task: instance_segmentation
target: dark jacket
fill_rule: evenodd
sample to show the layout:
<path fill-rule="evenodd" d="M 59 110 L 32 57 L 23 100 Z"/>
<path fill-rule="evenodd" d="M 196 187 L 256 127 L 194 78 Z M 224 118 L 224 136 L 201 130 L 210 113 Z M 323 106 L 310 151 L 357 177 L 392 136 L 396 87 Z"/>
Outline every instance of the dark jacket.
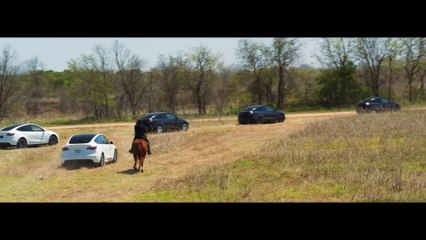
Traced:
<path fill-rule="evenodd" d="M 135 135 L 135 139 L 138 138 L 146 139 L 147 132 L 146 128 L 142 125 L 135 125 L 134 128 Z"/>

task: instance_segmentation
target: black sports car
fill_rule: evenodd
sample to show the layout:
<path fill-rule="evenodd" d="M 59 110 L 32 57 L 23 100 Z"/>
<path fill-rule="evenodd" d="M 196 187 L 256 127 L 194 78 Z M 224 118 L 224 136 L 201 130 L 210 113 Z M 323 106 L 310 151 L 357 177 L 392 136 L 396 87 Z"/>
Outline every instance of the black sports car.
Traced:
<path fill-rule="evenodd" d="M 383 97 L 369 97 L 371 98 L 367 98 L 360 101 L 356 104 L 356 109 L 357 113 L 364 113 L 379 112 L 394 111 L 398 111 L 400 110 L 400 106 L 399 104 L 388 99 Z"/>
<path fill-rule="evenodd" d="M 146 128 L 148 132 L 152 132 L 161 133 L 169 131 L 177 130 L 181 130 L 184 131 L 188 130 L 189 125 L 187 121 L 185 119 L 179 118 L 175 115 L 171 113 L 167 112 L 153 112 L 155 113 L 150 113 L 140 118 L 141 121 L 142 119 L 142 123 Z"/>
<path fill-rule="evenodd" d="M 285 116 L 284 112 L 279 111 L 270 106 L 266 105 L 253 105 L 255 106 L 250 106 L 243 109 L 239 112 L 238 118 L 238 122 L 241 124 L 253 123 L 282 122 L 285 120 Z"/>

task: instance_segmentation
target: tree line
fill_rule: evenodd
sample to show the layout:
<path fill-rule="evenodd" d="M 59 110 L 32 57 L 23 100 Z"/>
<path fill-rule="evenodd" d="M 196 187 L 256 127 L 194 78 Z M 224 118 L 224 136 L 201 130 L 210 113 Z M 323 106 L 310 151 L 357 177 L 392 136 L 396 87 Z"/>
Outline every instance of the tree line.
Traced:
<path fill-rule="evenodd" d="M 248 39 L 239 40 L 235 54 L 238 60 L 238 66 L 225 66 L 221 58 L 203 45 L 193 48 L 184 53 L 173 55 L 161 55 L 156 65 L 150 69 L 146 69 L 146 61 L 142 56 L 116 41 L 110 47 L 95 45 L 90 52 L 68 62 L 68 69 L 61 72 L 46 70 L 42 61 L 38 56 L 18 64 L 17 52 L 10 46 L 4 46 L 0 55 L 0 120 L 42 114 L 43 110 L 34 110 L 34 101 L 43 98 L 57 98 L 57 112 L 64 114 L 79 114 L 97 119 L 137 116 L 143 113 L 157 111 L 203 115 L 208 113 L 221 114 L 229 114 L 237 112 L 241 107 L 254 104 L 268 104 L 284 110 L 290 108 L 351 106 L 361 99 L 370 96 L 385 96 L 391 99 L 413 103 L 426 101 L 424 84 L 426 73 L 426 46 L 424 38 L 325 38 L 321 40 L 319 51 L 314 54 L 323 67 L 319 68 L 299 64 L 300 50 L 305 46 L 296 38 L 274 38 L 270 44 Z"/>

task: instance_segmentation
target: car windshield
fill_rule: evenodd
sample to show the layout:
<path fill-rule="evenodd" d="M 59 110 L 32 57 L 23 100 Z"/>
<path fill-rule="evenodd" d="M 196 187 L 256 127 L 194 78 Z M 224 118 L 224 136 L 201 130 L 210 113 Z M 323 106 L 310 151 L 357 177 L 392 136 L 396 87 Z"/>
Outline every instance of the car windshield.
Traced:
<path fill-rule="evenodd" d="M 69 142 L 71 144 L 88 143 L 98 134 L 79 134 L 81 135 L 76 135 L 72 136 Z"/>
<path fill-rule="evenodd" d="M 18 126 L 23 125 L 21 124 L 13 124 L 15 125 L 11 125 L 7 126 L 0 130 L 1 131 L 8 131 L 17 127 Z"/>

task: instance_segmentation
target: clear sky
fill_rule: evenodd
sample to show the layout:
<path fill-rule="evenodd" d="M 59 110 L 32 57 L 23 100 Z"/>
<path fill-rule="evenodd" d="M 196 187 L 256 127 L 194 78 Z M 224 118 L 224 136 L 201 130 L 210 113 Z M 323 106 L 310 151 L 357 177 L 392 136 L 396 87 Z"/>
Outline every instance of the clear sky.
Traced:
<path fill-rule="evenodd" d="M 117 40 L 126 47 L 147 61 L 147 68 L 155 66 L 158 60 L 158 56 L 162 54 L 167 55 L 174 55 L 180 52 L 187 52 L 201 44 L 207 47 L 214 53 L 222 56 L 222 60 L 227 65 L 237 64 L 236 55 L 237 42 L 242 38 L 0 38 L 0 50 L 7 44 L 18 52 L 18 62 L 22 62 L 36 56 L 45 64 L 45 69 L 50 70 L 61 71 L 67 68 L 67 62 L 71 59 L 75 59 L 81 56 L 81 54 L 90 54 L 95 44 L 101 44 L 108 48 L 110 48 L 115 40 Z M 318 43 L 318 38 L 300 38 L 299 40 L 304 44 L 301 51 L 301 56 L 299 64 L 308 64 L 312 66 L 317 66 L 316 60 L 312 56 Z M 273 38 L 256 38 L 252 40 L 260 41 L 269 44 Z"/>

